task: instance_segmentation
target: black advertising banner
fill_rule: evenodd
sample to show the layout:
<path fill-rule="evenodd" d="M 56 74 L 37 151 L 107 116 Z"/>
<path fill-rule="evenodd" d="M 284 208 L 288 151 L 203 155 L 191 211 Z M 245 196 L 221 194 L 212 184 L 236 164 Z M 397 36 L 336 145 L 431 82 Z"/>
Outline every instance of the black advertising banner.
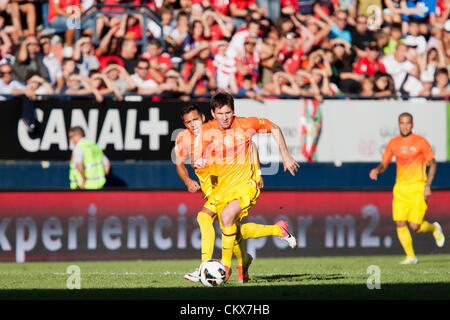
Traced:
<path fill-rule="evenodd" d="M 22 119 L 23 102 L 19 99 L 7 101 L 0 101 L 0 131 L 3 138 L 0 142 L 0 160 L 55 160 L 68 161 L 73 148 L 68 138 L 69 127 L 80 126 L 85 130 L 88 139 L 96 142 L 104 151 L 110 160 L 170 160 L 177 132 L 184 127 L 180 117 L 180 111 L 183 106 L 192 103 L 198 104 L 206 116 L 210 118 L 208 101 L 186 101 L 172 100 L 152 101 L 148 98 L 144 98 L 140 102 L 106 100 L 101 103 L 91 99 L 49 100 L 33 101 L 36 117 L 40 124 L 37 134 L 29 134 L 27 125 Z"/>

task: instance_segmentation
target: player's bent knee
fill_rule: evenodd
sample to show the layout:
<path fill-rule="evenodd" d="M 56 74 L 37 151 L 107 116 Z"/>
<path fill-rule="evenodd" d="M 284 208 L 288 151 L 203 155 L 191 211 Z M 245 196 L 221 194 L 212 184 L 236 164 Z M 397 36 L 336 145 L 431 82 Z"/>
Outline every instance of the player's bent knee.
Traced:
<path fill-rule="evenodd" d="M 238 215 L 233 213 L 234 212 L 227 212 L 225 215 L 222 211 L 221 217 L 221 221 L 222 227 L 230 227 L 234 224 L 236 223 L 236 219 Z"/>
<path fill-rule="evenodd" d="M 223 227 L 229 227 L 233 225 L 236 221 L 241 211 L 240 205 L 238 200 L 234 200 L 230 202 L 229 202 L 225 208 L 222 211 L 220 215 L 221 222 Z"/>
<path fill-rule="evenodd" d="M 406 221 L 395 221 L 396 226 L 397 228 L 401 228 L 406 226 Z"/>
<path fill-rule="evenodd" d="M 410 229 L 416 232 L 420 229 L 420 224 L 414 223 L 409 223 L 409 225 Z"/>
<path fill-rule="evenodd" d="M 226 227 L 224 228 L 231 227 L 234 223 L 234 219 L 232 217 L 228 216 L 221 216 L 221 221 L 222 227 Z"/>

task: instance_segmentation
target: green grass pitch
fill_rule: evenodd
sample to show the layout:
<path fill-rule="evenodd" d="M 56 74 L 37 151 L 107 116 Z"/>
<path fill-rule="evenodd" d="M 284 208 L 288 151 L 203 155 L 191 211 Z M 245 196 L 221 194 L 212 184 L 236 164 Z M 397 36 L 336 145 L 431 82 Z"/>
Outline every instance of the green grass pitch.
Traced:
<path fill-rule="evenodd" d="M 235 259 L 231 278 L 223 287 L 207 288 L 198 283 L 191 283 L 183 279 L 183 274 L 194 270 L 200 260 L 157 260 L 78 262 L 28 262 L 23 264 L 9 263 L 0 263 L 0 299 L 131 299 L 170 300 L 187 299 L 191 300 L 226 299 L 237 295 L 240 299 L 280 300 L 343 299 L 450 299 L 450 255 L 420 255 L 418 265 L 399 266 L 400 256 L 368 256 L 275 258 L 256 258 L 250 269 L 250 282 L 246 284 L 237 284 L 236 279 Z M 67 269 L 71 264 L 80 267 L 81 289 L 67 289 L 68 274 Z M 380 269 L 380 289 L 367 289 L 367 279 L 372 275 L 366 271 L 372 264 Z"/>

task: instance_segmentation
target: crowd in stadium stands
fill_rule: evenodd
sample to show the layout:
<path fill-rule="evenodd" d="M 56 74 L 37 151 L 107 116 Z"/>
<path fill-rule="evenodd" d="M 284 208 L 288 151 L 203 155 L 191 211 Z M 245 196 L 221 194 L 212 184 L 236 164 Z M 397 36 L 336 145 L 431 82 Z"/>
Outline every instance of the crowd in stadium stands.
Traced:
<path fill-rule="evenodd" d="M 181 98 L 188 96 L 207 96 L 219 90 L 227 90 L 236 96 L 253 98 L 259 100 L 276 95 L 314 97 L 353 95 L 362 97 L 415 96 L 448 98 L 450 94 L 449 74 L 450 70 L 450 0 L 148 0 L 0 0 L 0 95 L 24 95 L 31 99 L 47 94 L 93 95 L 97 101 L 102 101 L 105 95 L 112 95 L 118 100 L 131 93 L 154 95 L 168 94 Z M 159 20 L 144 19 L 146 6 L 156 13 Z M 80 14 L 93 7 L 94 14 L 80 19 Z M 146 39 L 144 48 L 142 38 Z"/>

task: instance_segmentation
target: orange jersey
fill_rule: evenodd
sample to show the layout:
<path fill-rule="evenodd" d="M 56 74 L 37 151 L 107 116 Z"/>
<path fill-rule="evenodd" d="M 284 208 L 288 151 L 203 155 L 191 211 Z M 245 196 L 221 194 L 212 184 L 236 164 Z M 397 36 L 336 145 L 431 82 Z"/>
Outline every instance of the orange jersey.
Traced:
<path fill-rule="evenodd" d="M 176 139 L 175 152 L 178 161 L 184 161 L 188 156 L 192 164 L 195 158 L 201 157 L 201 150 L 196 146 L 200 146 L 201 135 L 195 136 L 190 130 L 186 129 L 178 134 Z M 207 197 L 212 190 L 211 189 L 210 176 L 215 174 L 213 165 L 210 165 L 205 168 L 195 169 L 195 172 L 199 180 L 202 190 Z"/>
<path fill-rule="evenodd" d="M 216 189 L 217 193 L 225 194 L 234 188 L 243 184 L 247 184 L 250 180 L 256 180 L 257 170 L 258 166 L 255 166 L 256 159 L 254 153 L 250 153 L 250 141 L 253 135 L 257 133 L 270 133 L 272 126 L 269 120 L 261 118 L 251 117 L 247 118 L 241 117 L 234 117 L 233 123 L 229 129 L 224 130 L 220 128 L 216 120 L 212 120 L 202 126 L 202 142 L 203 158 L 212 159 L 215 165 L 215 170 L 218 177 L 218 185 Z"/>
<path fill-rule="evenodd" d="M 198 146 L 200 141 L 200 135 L 195 137 L 193 133 L 189 129 L 185 129 L 179 133 L 176 138 L 175 152 L 178 159 L 184 161 L 188 157 L 190 157 L 191 161 L 196 157 L 201 156 L 201 150 L 195 147 Z M 200 152 L 197 156 L 194 152 Z"/>
<path fill-rule="evenodd" d="M 427 178 L 426 171 L 426 166 L 428 162 L 434 159 L 434 154 L 428 142 L 424 137 L 411 133 L 411 135 L 406 138 L 399 136 L 392 138 L 387 145 L 382 156 L 382 162 L 389 164 L 394 155 L 396 159 L 397 169 L 396 182 L 400 183 L 404 182 L 408 183 L 415 182 L 425 182 Z"/>

